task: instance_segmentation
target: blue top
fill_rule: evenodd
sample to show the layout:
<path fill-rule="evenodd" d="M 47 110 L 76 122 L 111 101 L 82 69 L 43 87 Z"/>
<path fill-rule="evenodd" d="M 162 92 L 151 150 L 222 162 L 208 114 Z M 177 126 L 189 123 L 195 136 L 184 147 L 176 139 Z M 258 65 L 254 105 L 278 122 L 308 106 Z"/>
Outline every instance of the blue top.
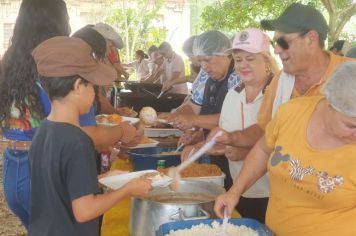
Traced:
<path fill-rule="evenodd" d="M 3 129 L 3 134 L 6 139 L 22 141 L 31 141 L 40 123 L 37 115 L 32 111 L 26 111 L 24 118 L 22 123 L 19 118 L 19 113 L 18 109 L 13 106 L 11 109 L 11 115 L 10 128 Z M 96 125 L 95 115 L 97 107 L 95 102 L 94 102 L 88 113 L 80 116 L 80 126 L 91 126 Z M 39 82 L 36 82 L 41 103 L 43 104 L 44 114 L 47 118 L 51 110 L 51 103 L 49 98 L 47 94 Z"/>
<path fill-rule="evenodd" d="M 206 83 L 209 77 L 207 73 L 203 70 L 201 69 L 196 79 L 193 83 L 192 88 L 192 94 L 191 101 L 195 104 L 202 106 L 203 104 L 204 92 Z M 234 87 L 241 82 L 237 75 L 235 71 L 233 71 L 229 74 L 228 81 L 228 90 Z"/>

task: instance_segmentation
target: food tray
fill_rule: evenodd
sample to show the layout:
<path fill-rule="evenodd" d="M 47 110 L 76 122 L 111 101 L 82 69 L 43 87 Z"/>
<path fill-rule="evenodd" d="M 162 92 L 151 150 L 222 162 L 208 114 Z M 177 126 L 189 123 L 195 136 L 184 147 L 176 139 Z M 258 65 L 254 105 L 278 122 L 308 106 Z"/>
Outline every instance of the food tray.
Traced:
<path fill-rule="evenodd" d="M 167 223 L 161 225 L 156 233 L 156 236 L 164 236 L 169 233 L 170 230 L 189 229 L 194 225 L 198 225 L 202 223 L 205 224 L 212 225 L 210 224 L 214 221 L 218 221 L 221 225 L 222 221 L 221 219 L 207 219 L 203 220 L 199 220 L 179 221 Z M 229 219 L 229 223 L 239 226 L 244 225 L 258 232 L 259 236 L 274 236 L 274 234 L 270 231 L 266 225 L 262 224 L 257 221 L 253 219 L 245 218 L 232 218 L 234 219 Z"/>
<path fill-rule="evenodd" d="M 139 118 L 131 117 L 121 116 L 122 118 L 122 122 L 128 122 L 132 125 L 134 125 L 138 123 L 140 121 Z M 116 126 L 120 124 L 116 123 L 104 122 L 99 122 L 97 121 L 95 122 L 99 125 L 108 126 Z M 96 118 L 99 117 L 106 117 L 110 115 L 106 114 L 99 114 L 101 115 L 97 115 Z"/>
<path fill-rule="evenodd" d="M 217 184 L 221 186 L 224 186 L 224 181 L 225 177 L 226 177 L 224 173 L 222 173 L 221 176 L 212 176 L 196 177 L 192 177 L 182 178 L 182 180 L 194 181 L 209 182 Z"/>
<path fill-rule="evenodd" d="M 170 136 L 181 137 L 183 133 L 183 132 L 177 129 L 167 128 L 145 128 L 144 131 L 144 135 L 147 137 L 166 137 Z"/>

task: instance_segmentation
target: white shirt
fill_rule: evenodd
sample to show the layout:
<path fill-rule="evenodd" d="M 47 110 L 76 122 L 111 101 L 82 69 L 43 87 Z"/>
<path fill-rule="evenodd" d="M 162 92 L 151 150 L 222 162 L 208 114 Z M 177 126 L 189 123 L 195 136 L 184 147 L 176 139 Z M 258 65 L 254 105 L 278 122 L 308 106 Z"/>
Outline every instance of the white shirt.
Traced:
<path fill-rule="evenodd" d="M 145 59 L 144 59 L 140 61 L 142 62 L 136 61 L 132 62 L 128 64 L 127 63 L 127 67 L 131 67 L 135 68 L 135 69 L 137 76 L 138 79 L 141 80 L 145 79 L 148 75 L 149 77 L 150 72 L 148 64 L 149 64 L 149 61 Z"/>
<path fill-rule="evenodd" d="M 163 82 L 167 81 L 165 80 L 169 80 L 173 77 L 173 73 L 180 73 L 179 76 L 181 78 L 185 78 L 185 68 L 183 60 L 180 56 L 174 53 L 173 52 L 172 58 L 164 60 L 162 67 L 164 71 L 163 74 L 164 74 L 162 83 Z M 180 83 L 182 84 L 177 84 L 173 86 L 173 88 L 168 92 L 173 93 L 187 94 L 188 92 L 188 88 L 186 83 Z"/>
<path fill-rule="evenodd" d="M 227 94 L 225 98 L 221 112 L 219 123 L 219 127 L 229 132 L 245 129 L 257 123 L 257 118 L 258 112 L 262 103 L 263 97 L 262 92 L 256 97 L 254 101 L 250 103 L 246 103 L 246 94 L 244 89 L 239 93 L 234 89 L 230 89 Z M 261 198 L 269 196 L 269 179 L 267 175 L 264 175 L 252 186 L 241 196 L 248 198 Z M 243 160 L 239 161 L 233 161 L 229 160 L 229 167 L 231 175 L 234 181 L 238 175 L 241 170 L 243 164 Z"/>

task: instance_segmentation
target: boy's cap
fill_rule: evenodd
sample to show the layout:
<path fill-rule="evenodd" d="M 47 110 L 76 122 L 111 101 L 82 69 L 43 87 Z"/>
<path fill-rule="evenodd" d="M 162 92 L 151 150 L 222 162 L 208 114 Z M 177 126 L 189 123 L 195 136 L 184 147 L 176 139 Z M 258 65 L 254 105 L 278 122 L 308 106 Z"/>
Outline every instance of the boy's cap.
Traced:
<path fill-rule="evenodd" d="M 90 46 L 86 42 L 79 38 L 62 36 L 59 36 L 48 39 L 40 44 L 33 50 L 32 55 L 37 65 L 38 73 L 43 76 L 50 77 L 61 77 L 77 75 L 96 85 L 109 85 L 117 78 L 117 74 L 114 68 L 96 60 L 91 56 L 92 50 Z"/>
<path fill-rule="evenodd" d="M 326 21 L 322 14 L 317 10 L 313 7 L 305 5 L 298 3 L 294 3 L 288 6 L 281 16 L 276 19 L 272 20 L 262 20 L 261 25 L 265 30 L 280 31 L 285 33 L 289 33 L 302 32 L 308 30 L 314 30 L 318 32 L 321 39 L 325 40 L 327 36 L 328 30 L 328 26 Z"/>
<path fill-rule="evenodd" d="M 119 35 L 110 25 L 103 23 L 98 23 L 92 28 L 95 30 L 100 33 L 103 37 L 113 42 L 114 46 L 119 49 L 122 49 L 124 45 L 123 42 L 122 38 Z"/>
<path fill-rule="evenodd" d="M 238 32 L 234 38 L 232 45 L 232 48 L 229 49 L 224 52 L 227 54 L 231 54 L 233 51 L 238 49 L 246 51 L 252 53 L 268 52 L 269 50 L 270 41 L 268 36 L 260 30 L 256 28 L 249 28 L 239 32 Z"/>

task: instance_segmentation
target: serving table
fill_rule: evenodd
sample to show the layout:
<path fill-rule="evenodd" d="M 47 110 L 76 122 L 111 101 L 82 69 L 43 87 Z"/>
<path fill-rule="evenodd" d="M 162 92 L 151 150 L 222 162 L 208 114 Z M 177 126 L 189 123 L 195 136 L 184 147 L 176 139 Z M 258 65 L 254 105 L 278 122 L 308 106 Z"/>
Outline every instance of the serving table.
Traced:
<path fill-rule="evenodd" d="M 129 236 L 129 225 L 131 205 L 131 199 L 125 199 L 119 203 L 114 207 L 104 214 L 103 221 L 101 229 L 101 236 Z M 119 159 L 112 163 L 111 170 L 119 169 L 121 170 L 132 171 L 132 166 L 129 160 Z M 241 217 L 235 210 L 232 215 L 233 218 Z"/>

